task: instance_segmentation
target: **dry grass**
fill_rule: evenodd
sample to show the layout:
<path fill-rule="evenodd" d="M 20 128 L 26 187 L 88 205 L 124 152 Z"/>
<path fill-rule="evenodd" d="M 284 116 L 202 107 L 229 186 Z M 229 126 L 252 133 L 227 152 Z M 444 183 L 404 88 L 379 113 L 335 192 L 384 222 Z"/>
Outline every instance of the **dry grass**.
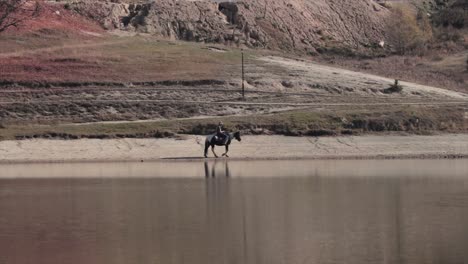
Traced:
<path fill-rule="evenodd" d="M 464 108 L 437 108 L 408 106 L 399 108 L 379 108 L 372 111 L 365 109 L 346 109 L 330 111 L 298 110 L 274 114 L 242 116 L 224 117 L 223 120 L 228 130 L 240 130 L 245 134 L 276 134 L 292 136 L 327 136 L 343 134 L 347 135 L 352 134 L 379 132 L 398 132 L 424 134 L 433 133 L 438 131 L 453 132 L 468 132 L 467 120 L 464 116 Z M 98 123 L 75 125 L 7 125 L 0 129 L 0 139 L 47 138 L 71 139 L 84 138 L 104 138 L 133 137 L 144 138 L 173 136 L 177 134 L 212 134 L 220 118 L 206 118 L 204 119 L 179 119 L 143 122 Z"/>
<path fill-rule="evenodd" d="M 236 49 L 229 50 L 225 52 L 215 52 L 208 49 L 204 45 L 194 43 L 159 41 L 153 38 L 145 37 L 106 37 L 90 39 L 86 42 L 75 45 L 63 40 L 51 41 L 55 45 L 46 44 L 45 39 L 38 38 L 31 42 L 22 44 L 18 46 L 13 43 L 19 40 L 12 37 L 7 37 L 0 40 L 2 48 L 0 52 L 2 59 L 0 63 L 1 79 L 15 81 L 64 82 L 82 82 L 86 81 L 101 82 L 127 82 L 169 80 L 182 80 L 205 79 L 224 77 L 228 79 L 234 72 L 238 75 L 238 69 L 240 61 L 240 51 Z M 12 51 L 13 47 L 18 48 L 17 54 L 5 54 Z"/>
<path fill-rule="evenodd" d="M 378 58 L 357 60 L 353 59 L 342 58 L 324 59 L 323 62 L 328 63 L 332 62 L 334 66 L 339 65 L 343 67 L 358 71 L 370 73 L 395 79 L 408 81 L 431 86 L 467 93 L 468 91 L 468 71 L 466 71 L 466 60 L 468 56 L 467 52 L 458 52 L 452 55 L 441 55 L 435 54 L 422 57 L 412 56 L 393 56 Z M 434 60 L 437 57 L 441 58 Z"/>
<path fill-rule="evenodd" d="M 395 131 L 417 133 L 430 133 L 434 131 L 466 132 L 465 110 L 454 107 L 380 106 L 367 106 L 370 97 L 373 102 L 387 103 L 391 100 L 412 102 L 412 98 L 382 96 L 376 93 L 355 94 L 353 89 L 346 95 L 332 87 L 317 86 L 316 79 L 310 80 L 310 85 L 295 83 L 299 87 L 289 87 L 287 80 L 300 80 L 307 71 L 272 65 L 250 58 L 264 53 L 257 51 L 246 51 L 249 72 L 247 82 L 250 89 L 246 105 L 239 104 L 238 83 L 230 84 L 240 78 L 240 49 L 222 47 L 226 52 L 215 51 L 202 44 L 164 41 L 145 36 L 120 37 L 116 36 L 88 37 L 68 36 L 56 37 L 40 34 L 33 36 L 3 36 L 0 40 L 0 82 L 7 80 L 14 82 L 43 83 L 39 88 L 32 85 L 4 85 L 0 116 L 4 121 L 0 129 L 0 139 L 15 139 L 41 137 L 63 138 L 162 137 L 172 136 L 177 133 L 204 134 L 211 133 L 220 118 L 182 119 L 204 116 L 233 115 L 221 118 L 231 130 L 239 129 L 247 133 L 258 134 L 307 135 L 312 136 Z M 357 103 L 353 106 L 306 109 L 272 114 L 273 103 L 298 103 Z M 127 85 L 133 82 L 143 82 L 193 80 L 214 80 L 222 81 L 217 85 L 210 84 L 187 88 L 182 85 L 171 87 L 167 85 Z M 75 125 L 63 122 L 87 122 L 158 119 L 165 118 L 161 121 L 111 123 L 98 123 Z M 48 87 L 53 82 L 67 84 Z M 275 79 L 279 87 L 272 87 L 276 82 L 263 82 Z M 370 61 L 370 63 L 387 63 L 384 58 L 381 62 Z M 262 89 L 256 94 L 252 89 Z M 447 65 L 442 59 L 439 65 Z M 304 108 L 300 106 L 286 106 L 294 108 Z M 426 100 L 421 95 L 417 100 Z M 403 71 L 411 72 L 407 66 Z M 226 106 L 223 102 L 233 103 Z"/>

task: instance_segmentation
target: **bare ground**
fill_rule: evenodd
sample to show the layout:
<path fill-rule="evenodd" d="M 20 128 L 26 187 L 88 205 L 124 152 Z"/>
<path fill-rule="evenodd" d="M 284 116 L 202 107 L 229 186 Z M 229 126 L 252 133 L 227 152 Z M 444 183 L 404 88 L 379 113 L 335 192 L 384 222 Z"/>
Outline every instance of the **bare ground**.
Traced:
<path fill-rule="evenodd" d="M 269 136 L 247 136 L 243 138 L 242 143 L 234 142 L 229 153 L 233 159 L 343 159 L 408 158 L 468 158 L 468 134 L 447 134 L 434 136 L 369 136 L 329 137 L 325 138 Z M 119 139 L 111 140 L 83 139 L 74 141 L 46 140 L 4 141 L 0 143 L 0 163 L 23 162 L 84 162 L 107 161 L 144 161 L 164 159 L 174 159 L 178 160 L 199 159 L 203 157 L 203 146 L 204 138 L 197 136 L 188 136 L 183 139 Z M 216 148 L 217 153 L 221 154 L 224 149 Z"/>

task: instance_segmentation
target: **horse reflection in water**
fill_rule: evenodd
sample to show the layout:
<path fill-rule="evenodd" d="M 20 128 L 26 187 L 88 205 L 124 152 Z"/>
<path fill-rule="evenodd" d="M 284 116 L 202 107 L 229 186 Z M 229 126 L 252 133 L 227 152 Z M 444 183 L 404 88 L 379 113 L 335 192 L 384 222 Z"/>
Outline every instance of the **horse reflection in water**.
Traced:
<path fill-rule="evenodd" d="M 231 176 L 229 168 L 228 161 L 227 160 L 223 160 L 222 162 L 218 162 L 218 160 L 215 160 L 211 165 L 211 171 L 210 169 L 210 165 L 208 161 L 205 161 L 204 164 L 205 176 L 206 178 L 213 177 L 229 177 Z M 222 163 L 223 166 L 220 171 L 219 164 Z"/>
<path fill-rule="evenodd" d="M 210 232 L 206 236 L 206 248 L 210 248 L 210 259 L 213 259 L 220 263 L 249 263 L 247 257 L 247 237 L 245 207 L 245 200 L 243 192 L 239 195 L 235 190 L 236 181 L 232 181 L 228 160 L 215 160 L 210 162 L 204 161 L 205 178 L 206 216 L 207 224 L 210 228 Z"/>

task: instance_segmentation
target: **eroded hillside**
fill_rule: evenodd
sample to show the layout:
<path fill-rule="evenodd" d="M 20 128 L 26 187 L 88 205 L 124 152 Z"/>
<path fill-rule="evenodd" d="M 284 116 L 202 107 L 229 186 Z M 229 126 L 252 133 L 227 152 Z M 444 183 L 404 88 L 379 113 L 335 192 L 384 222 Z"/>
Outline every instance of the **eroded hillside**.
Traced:
<path fill-rule="evenodd" d="M 332 0 L 309 1 L 305 0 L 261 0 L 217 3 L 210 1 L 183 1 L 164 0 L 140 4 L 114 3 L 84 0 L 71 3 L 70 8 L 86 16 L 98 21 L 107 29 L 119 29 L 149 33 L 173 39 L 231 44 L 244 44 L 248 46 L 275 49 L 303 51 L 315 53 L 321 49 L 344 47 L 355 49 L 374 46 L 384 39 L 384 19 L 388 11 L 383 7 L 371 0 L 354 0 L 350 1 Z"/>
<path fill-rule="evenodd" d="M 0 139 L 47 138 L 165 137 L 178 133 L 201 134 L 211 133 L 221 116 L 229 128 L 253 134 L 307 135 L 312 136 L 380 132 L 431 133 L 435 131 L 467 132 L 467 96 L 463 85 L 466 74 L 458 43 L 453 49 L 458 53 L 438 59 L 430 57 L 416 61 L 406 55 L 391 56 L 388 49 L 371 49 L 384 39 L 388 9 L 369 0 L 329 1 L 256 1 L 233 3 L 161 0 L 156 2 L 132 4 L 77 0 L 80 2 L 47 2 L 39 15 L 0 36 Z M 245 98 L 241 97 L 241 55 L 245 58 Z M 335 52 L 349 50 L 369 57 L 349 56 L 347 62 Z M 314 54 L 329 50 L 320 56 L 299 58 L 294 52 Z M 335 65 L 343 65 L 356 71 L 343 70 Z M 400 80 L 401 88 L 394 84 L 395 78 Z M 377 60 L 372 52 L 382 53 Z M 327 62 L 328 67 L 315 62 Z M 416 78 L 406 74 L 416 72 Z M 98 24 L 109 30 L 105 32 Z"/>

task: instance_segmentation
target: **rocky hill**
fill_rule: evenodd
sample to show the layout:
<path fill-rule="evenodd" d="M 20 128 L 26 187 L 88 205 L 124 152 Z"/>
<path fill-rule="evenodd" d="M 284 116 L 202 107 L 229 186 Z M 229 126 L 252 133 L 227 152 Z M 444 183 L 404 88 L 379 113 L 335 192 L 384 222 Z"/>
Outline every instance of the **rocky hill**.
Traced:
<path fill-rule="evenodd" d="M 117 3 L 83 0 L 77 2 L 73 2 L 69 7 L 81 14 L 98 21 L 107 29 L 117 29 L 149 33 L 177 40 L 183 40 L 221 43 L 273 49 L 304 51 L 311 53 L 315 53 L 321 49 L 344 47 L 352 49 L 357 49 L 374 46 L 384 39 L 384 19 L 389 11 L 372 0 L 351 0 L 347 1 L 337 0 L 258 0 L 231 2 L 197 1 L 181 0 L 161 0 L 140 4 Z"/>

